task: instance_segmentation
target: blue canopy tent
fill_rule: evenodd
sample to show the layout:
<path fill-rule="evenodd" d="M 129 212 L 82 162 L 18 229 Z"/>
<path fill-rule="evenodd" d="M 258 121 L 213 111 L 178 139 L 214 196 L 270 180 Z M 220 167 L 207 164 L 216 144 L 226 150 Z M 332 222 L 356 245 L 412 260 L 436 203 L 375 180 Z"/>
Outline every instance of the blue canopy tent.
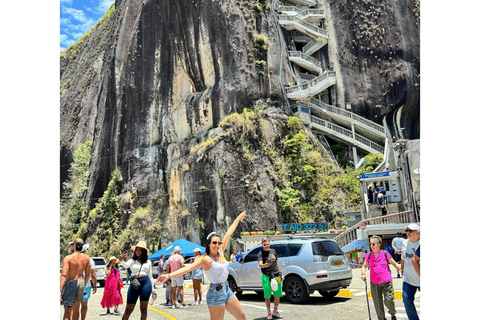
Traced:
<path fill-rule="evenodd" d="M 193 250 L 197 247 L 201 249 L 202 255 L 205 251 L 205 247 L 199 245 L 195 243 L 188 241 L 184 239 L 179 239 L 162 248 L 162 249 L 148 256 L 148 259 L 153 260 L 151 261 L 159 260 L 161 255 L 163 254 L 167 260 L 171 254 L 175 246 L 179 246 L 181 249 L 180 253 L 185 255 L 185 257 L 190 257 L 194 256 Z"/>

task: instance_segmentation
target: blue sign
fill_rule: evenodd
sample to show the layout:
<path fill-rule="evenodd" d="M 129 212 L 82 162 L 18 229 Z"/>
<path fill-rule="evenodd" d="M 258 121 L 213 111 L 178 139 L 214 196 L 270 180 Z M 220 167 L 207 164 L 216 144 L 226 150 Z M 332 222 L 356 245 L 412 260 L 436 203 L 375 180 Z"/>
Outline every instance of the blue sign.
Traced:
<path fill-rule="evenodd" d="M 363 179 L 380 178 L 384 177 L 395 176 L 397 175 L 397 171 L 388 171 L 386 172 L 382 172 L 372 173 L 362 174 L 361 177 Z"/>
<path fill-rule="evenodd" d="M 281 227 L 281 231 L 294 231 L 315 230 L 327 230 L 327 224 L 326 222 L 323 222 L 319 223 L 294 223 L 282 224 Z"/>

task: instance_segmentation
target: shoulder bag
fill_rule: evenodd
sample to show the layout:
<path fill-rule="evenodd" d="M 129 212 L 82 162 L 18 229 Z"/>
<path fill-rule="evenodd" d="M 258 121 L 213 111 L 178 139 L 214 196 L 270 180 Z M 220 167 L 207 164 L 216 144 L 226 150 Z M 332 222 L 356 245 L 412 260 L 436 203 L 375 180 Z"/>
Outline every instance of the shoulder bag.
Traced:
<path fill-rule="evenodd" d="M 133 289 L 137 290 L 141 285 L 138 279 L 136 278 L 134 278 L 131 282 L 131 287 L 133 287 Z M 137 275 L 138 276 L 140 272 L 143 265 L 143 263 L 142 263 L 139 271 Z"/>

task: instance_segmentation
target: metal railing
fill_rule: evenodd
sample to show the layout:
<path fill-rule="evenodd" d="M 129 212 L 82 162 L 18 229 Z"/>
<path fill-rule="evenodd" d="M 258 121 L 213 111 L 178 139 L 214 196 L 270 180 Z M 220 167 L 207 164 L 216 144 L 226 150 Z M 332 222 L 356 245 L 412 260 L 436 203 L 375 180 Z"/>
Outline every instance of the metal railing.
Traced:
<path fill-rule="evenodd" d="M 333 78 L 336 80 L 334 71 L 329 71 L 327 72 L 326 72 L 320 76 L 304 84 L 292 86 L 286 88 L 287 94 L 299 91 L 308 89 L 329 78 Z"/>
<path fill-rule="evenodd" d="M 311 48 L 318 47 L 318 49 L 312 51 L 311 53 L 315 52 L 327 44 L 329 42 L 326 40 L 318 40 L 314 39 L 310 41 L 302 48 L 302 52 L 308 55 L 308 53 L 307 53 Z"/>
<path fill-rule="evenodd" d="M 374 218 L 363 220 L 358 223 L 350 228 L 349 228 L 334 238 L 333 238 L 339 246 L 341 249 L 352 242 L 352 241 L 357 240 L 357 230 L 363 225 L 395 224 L 410 223 L 418 222 L 414 215 L 412 211 L 407 211 Z"/>
<path fill-rule="evenodd" d="M 352 131 L 345 128 L 324 120 L 315 116 L 311 115 L 310 118 L 311 122 L 330 130 L 337 137 L 355 144 L 354 141 L 358 142 L 356 145 L 363 148 L 368 147 L 367 151 L 370 150 L 374 150 L 380 153 L 383 153 L 384 149 L 381 145 L 379 145 L 368 139 L 362 136 L 355 132 L 355 137 Z M 297 105 L 302 106 L 298 102 Z M 349 139 L 344 138 L 348 137 Z"/>
<path fill-rule="evenodd" d="M 374 122 L 364 118 L 354 113 L 349 111 L 329 105 L 315 98 L 310 99 L 310 103 L 314 108 L 318 108 L 324 111 L 331 113 L 340 115 L 344 117 L 349 118 L 360 123 L 365 125 L 385 135 L 385 129 L 383 126 L 379 125 Z"/>
<path fill-rule="evenodd" d="M 309 81 L 313 80 L 316 76 L 314 75 L 300 73 L 300 75 L 299 73 L 300 79 L 304 80 Z"/>
<path fill-rule="evenodd" d="M 307 61 L 313 64 L 317 67 L 321 68 L 321 64 L 320 61 L 309 56 L 302 52 L 298 51 L 288 51 L 288 56 L 291 57 L 297 57 Z"/>
<path fill-rule="evenodd" d="M 315 123 L 326 128 L 338 133 L 346 136 L 350 138 L 353 138 L 353 132 L 349 130 L 324 120 L 314 116 L 311 116 L 311 122 Z"/>
<path fill-rule="evenodd" d="M 284 12 L 294 12 L 301 15 L 305 16 L 310 15 L 325 15 L 325 10 L 321 9 L 311 9 L 303 7 L 289 6 L 279 6 L 279 11 Z"/>
<path fill-rule="evenodd" d="M 310 31 L 326 38 L 328 38 L 328 34 L 326 30 L 321 28 L 317 27 L 314 25 L 294 16 L 279 16 L 279 22 L 286 21 L 296 23 L 303 27 L 309 31 Z"/>

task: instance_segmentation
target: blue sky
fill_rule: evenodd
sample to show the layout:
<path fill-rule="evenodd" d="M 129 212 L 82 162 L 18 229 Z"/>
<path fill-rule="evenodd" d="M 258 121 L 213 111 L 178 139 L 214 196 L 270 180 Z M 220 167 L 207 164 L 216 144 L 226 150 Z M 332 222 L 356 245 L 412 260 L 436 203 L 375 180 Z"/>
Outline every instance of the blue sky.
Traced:
<path fill-rule="evenodd" d="M 64 50 L 74 43 L 84 34 L 89 31 L 104 14 L 115 0 L 60 0 L 60 51 Z"/>

